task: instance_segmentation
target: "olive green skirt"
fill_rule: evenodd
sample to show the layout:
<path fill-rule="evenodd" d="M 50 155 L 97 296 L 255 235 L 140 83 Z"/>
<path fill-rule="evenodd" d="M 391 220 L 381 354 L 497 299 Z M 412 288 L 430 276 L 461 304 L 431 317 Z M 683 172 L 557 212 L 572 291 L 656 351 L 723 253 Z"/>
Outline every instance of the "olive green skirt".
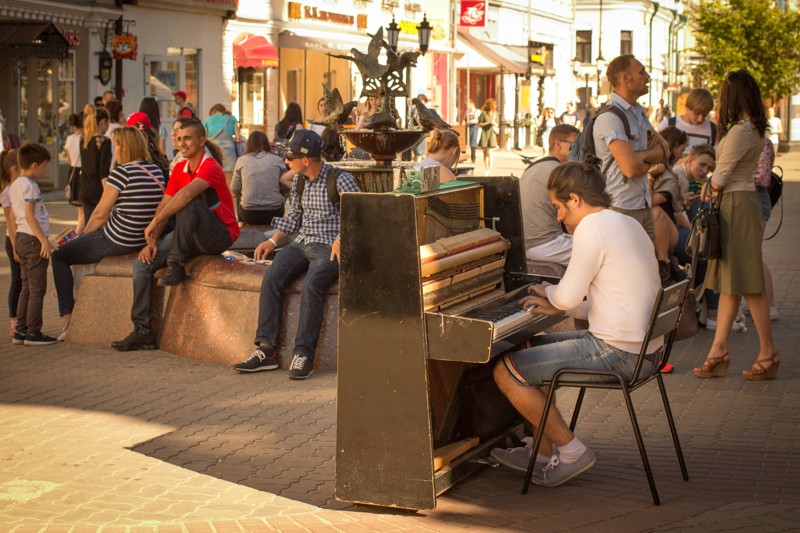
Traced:
<path fill-rule="evenodd" d="M 759 294 L 765 291 L 762 257 L 762 238 L 760 202 L 756 191 L 723 192 L 720 208 L 721 244 L 721 259 L 709 261 L 705 279 L 705 287 L 723 294 Z"/>

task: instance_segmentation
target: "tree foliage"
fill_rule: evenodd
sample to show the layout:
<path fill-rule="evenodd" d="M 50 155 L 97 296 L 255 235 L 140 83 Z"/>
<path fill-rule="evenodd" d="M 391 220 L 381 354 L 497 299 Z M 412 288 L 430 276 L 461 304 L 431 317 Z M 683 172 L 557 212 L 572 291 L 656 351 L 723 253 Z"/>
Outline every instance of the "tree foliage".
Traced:
<path fill-rule="evenodd" d="M 712 91 L 717 92 L 727 73 L 740 69 L 747 69 L 759 84 L 763 97 L 782 96 L 792 93 L 797 83 L 800 70 L 800 13 L 793 11 L 782 12 L 771 0 L 702 0 L 695 3 L 689 16 L 696 40 L 694 51 L 701 59 L 697 68 L 701 78 Z"/>

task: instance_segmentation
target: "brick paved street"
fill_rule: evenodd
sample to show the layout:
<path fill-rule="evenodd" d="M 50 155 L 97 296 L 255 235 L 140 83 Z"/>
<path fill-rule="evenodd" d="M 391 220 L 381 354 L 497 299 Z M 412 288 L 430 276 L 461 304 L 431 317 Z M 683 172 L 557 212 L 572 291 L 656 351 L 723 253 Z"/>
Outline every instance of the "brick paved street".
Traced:
<path fill-rule="evenodd" d="M 747 333 L 733 333 L 731 369 L 727 378 L 698 381 L 690 370 L 701 363 L 713 336 L 706 330 L 672 350 L 676 372 L 665 377 L 689 469 L 690 481 L 683 482 L 655 387 L 633 394 L 663 505 L 654 508 L 621 397 L 596 391 L 588 393 L 576 433 L 598 454 L 598 466 L 569 484 L 551 490 L 533 486 L 525 497 L 519 493 L 522 475 L 502 468 L 488 468 L 442 496 L 436 510 L 413 513 L 345 504 L 334 499 L 336 374 L 319 372 L 306 382 L 289 381 L 284 370 L 241 376 L 228 368 L 199 363 L 159 351 L 125 353 L 66 344 L 48 347 L 0 346 L 0 531 L 120 532 L 339 531 L 446 531 L 455 529 L 537 531 L 800 531 L 800 440 L 798 342 L 800 338 L 800 252 L 794 232 L 800 223 L 800 155 L 782 155 L 777 162 L 787 171 L 783 230 L 764 246 L 772 270 L 781 320 L 772 323 L 783 360 L 778 381 L 747 383 L 740 376 L 757 354 L 757 336 L 749 318 Z M 74 210 L 61 201 L 47 205 L 56 228 L 69 224 Z M 45 299 L 45 331 L 58 333 L 56 299 Z M 520 174 L 522 167 L 515 155 L 500 153 L 496 167 Z M 0 267 L 0 292 L 8 289 L 8 266 L 4 255 Z M 562 404 L 570 405 L 571 394 L 564 394 Z"/>

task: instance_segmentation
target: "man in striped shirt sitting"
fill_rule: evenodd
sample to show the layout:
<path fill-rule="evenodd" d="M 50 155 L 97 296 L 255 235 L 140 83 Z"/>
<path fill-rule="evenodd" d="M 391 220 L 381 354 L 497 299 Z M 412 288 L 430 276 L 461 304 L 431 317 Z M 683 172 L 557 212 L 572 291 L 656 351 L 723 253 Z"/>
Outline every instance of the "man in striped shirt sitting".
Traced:
<path fill-rule="evenodd" d="M 290 379 L 305 379 L 312 374 L 314 354 L 322 325 L 324 292 L 339 277 L 340 219 L 337 193 L 361 191 L 352 175 L 334 168 L 321 160 L 323 142 L 318 133 L 306 129 L 296 130 L 288 144 L 285 159 L 290 170 L 295 174 L 291 194 L 292 209 L 285 217 L 273 219 L 272 223 L 276 230 L 275 234 L 255 249 L 255 260 L 265 258 L 278 247 L 278 243 L 290 234 L 298 233 L 294 241 L 278 251 L 262 282 L 259 306 L 258 324 L 255 341 L 256 347 L 248 359 L 234 366 L 235 371 L 252 372 L 277 369 L 279 365 L 277 350 L 285 288 L 302 273 L 306 272 L 301 294 L 301 306 L 290 371 Z"/>
<path fill-rule="evenodd" d="M 239 236 L 240 230 L 234 213 L 233 200 L 220 164 L 222 157 L 219 148 L 206 140 L 206 130 L 198 119 L 188 119 L 180 128 L 177 135 L 178 147 L 184 159 L 172 171 L 164 196 L 144 234 L 147 244 L 141 251 L 133 269 L 133 283 L 134 299 L 131 314 L 134 330 L 125 339 L 113 342 L 112 347 L 121 351 L 156 348 L 156 338 L 152 328 L 152 291 L 155 271 L 167 265 L 167 273 L 158 281 L 161 286 L 177 285 L 186 278 L 185 265 L 189 258 L 205 254 L 219 254 L 228 249 Z M 175 216 L 175 229 L 162 237 L 168 221 Z"/>

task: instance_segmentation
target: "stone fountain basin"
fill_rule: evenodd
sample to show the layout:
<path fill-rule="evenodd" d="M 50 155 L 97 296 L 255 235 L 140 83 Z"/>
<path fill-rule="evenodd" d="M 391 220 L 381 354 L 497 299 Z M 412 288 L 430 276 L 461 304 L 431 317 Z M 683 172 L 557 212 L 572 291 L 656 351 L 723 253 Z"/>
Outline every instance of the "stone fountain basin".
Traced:
<path fill-rule="evenodd" d="M 376 131 L 362 129 L 360 130 L 345 130 L 341 132 L 352 144 L 369 153 L 379 164 L 391 161 L 397 153 L 405 151 L 416 145 L 426 132 L 421 129 Z"/>

